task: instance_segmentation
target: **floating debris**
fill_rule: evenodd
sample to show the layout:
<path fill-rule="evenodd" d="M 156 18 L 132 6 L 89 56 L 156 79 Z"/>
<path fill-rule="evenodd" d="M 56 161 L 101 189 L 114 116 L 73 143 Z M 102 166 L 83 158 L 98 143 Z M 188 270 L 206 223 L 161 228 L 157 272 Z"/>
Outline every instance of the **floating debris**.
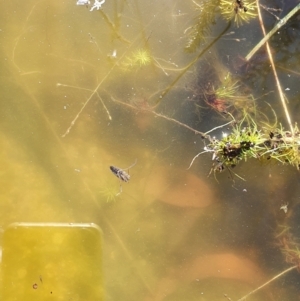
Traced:
<path fill-rule="evenodd" d="M 106 3 L 105 2 L 105 0 L 100 0 L 102 1 L 95 0 L 94 4 L 93 5 L 90 10 L 91 11 L 92 11 L 96 8 L 98 11 L 101 8 L 102 4 Z M 88 0 L 78 0 L 76 4 L 77 5 L 81 6 L 85 5 L 87 8 L 90 4 L 90 1 Z"/>
<path fill-rule="evenodd" d="M 288 203 L 283 204 L 280 208 L 280 210 L 283 210 L 285 214 L 288 212 Z"/>
<path fill-rule="evenodd" d="M 87 7 L 90 3 L 90 1 L 86 0 L 78 0 L 76 4 L 76 5 L 81 6 L 86 5 Z"/>

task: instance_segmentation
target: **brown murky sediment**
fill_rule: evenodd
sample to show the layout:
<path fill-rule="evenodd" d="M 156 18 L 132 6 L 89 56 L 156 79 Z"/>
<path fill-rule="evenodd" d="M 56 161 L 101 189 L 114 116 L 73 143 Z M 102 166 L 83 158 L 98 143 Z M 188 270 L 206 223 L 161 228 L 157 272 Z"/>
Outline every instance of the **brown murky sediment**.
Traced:
<path fill-rule="evenodd" d="M 174 167 L 158 167 L 160 166 L 154 168 L 149 175 L 148 184 L 146 188 L 146 194 L 151 195 L 153 199 L 157 199 L 163 202 L 180 207 L 203 208 L 208 206 L 215 202 L 216 202 L 215 196 L 212 189 L 207 182 L 207 179 L 199 177 L 189 171 L 185 171 Z"/>
<path fill-rule="evenodd" d="M 211 254 L 203 255 L 191 260 L 183 265 L 173 269 L 159 282 L 155 291 L 155 298 L 150 300 L 160 301 L 181 287 L 189 284 L 190 282 L 201 281 L 205 279 L 217 278 L 229 279 L 247 283 L 249 286 L 254 288 L 262 284 L 266 277 L 261 269 L 258 265 L 247 258 L 237 254 L 231 253 L 221 253 L 217 254 Z"/>

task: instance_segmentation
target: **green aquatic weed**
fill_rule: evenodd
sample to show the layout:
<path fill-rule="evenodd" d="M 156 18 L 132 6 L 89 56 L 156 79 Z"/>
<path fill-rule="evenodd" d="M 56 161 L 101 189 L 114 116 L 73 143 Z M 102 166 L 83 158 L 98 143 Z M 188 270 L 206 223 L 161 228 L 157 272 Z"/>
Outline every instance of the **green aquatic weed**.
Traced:
<path fill-rule="evenodd" d="M 234 167 L 242 160 L 246 160 L 252 157 L 257 158 L 257 154 L 261 151 L 261 146 L 264 142 L 266 138 L 262 132 L 258 129 L 257 125 L 254 121 L 249 115 L 245 115 L 244 119 L 240 122 L 233 126 L 232 132 L 228 134 L 224 134 L 221 140 L 213 139 L 207 147 L 209 149 L 213 152 L 213 160 L 216 161 L 222 165 L 224 170 L 224 166 Z"/>
<path fill-rule="evenodd" d="M 210 26 L 215 23 L 215 16 L 218 9 L 219 4 L 219 0 L 203 0 L 199 3 L 192 1 L 195 5 L 195 11 L 197 14 L 194 25 L 193 25 L 184 31 L 188 33 L 188 41 L 184 49 L 188 52 L 195 52 L 197 48 L 198 48 L 200 44 L 205 38 L 210 29 Z"/>
<path fill-rule="evenodd" d="M 224 78 L 224 79 L 221 85 L 214 91 L 216 95 L 217 98 L 226 99 L 236 99 L 237 97 L 236 95 L 238 90 L 240 86 L 238 80 L 233 80 L 229 72 Z"/>
<path fill-rule="evenodd" d="M 115 185 L 112 183 L 106 182 L 101 188 L 101 190 L 99 190 L 101 197 L 105 199 L 107 203 L 111 202 L 115 202 L 117 198 L 118 194 L 119 191 L 117 190 Z"/>
<path fill-rule="evenodd" d="M 251 19 L 256 18 L 258 14 L 257 12 L 257 8 L 256 1 L 231 0 L 220 0 L 220 7 L 221 13 L 224 19 L 228 20 L 234 20 L 235 24 L 239 27 L 244 22 L 248 23 Z"/>
<path fill-rule="evenodd" d="M 132 61 L 137 65 L 142 66 L 149 65 L 151 62 L 151 57 L 149 51 L 145 49 L 140 49 L 133 53 L 132 57 Z"/>
<path fill-rule="evenodd" d="M 215 96 L 216 101 L 223 102 L 226 109 L 232 107 L 238 111 L 243 111 L 243 109 L 247 107 L 248 111 L 253 111 L 254 107 L 255 107 L 254 100 L 251 94 L 248 93 L 246 94 L 241 93 L 241 85 L 239 80 L 234 79 L 230 73 L 226 75 L 217 89 L 213 88 L 213 92 Z"/>
<path fill-rule="evenodd" d="M 293 132 L 287 131 L 281 125 L 273 131 L 270 131 L 270 139 L 264 143 L 268 149 L 261 155 L 267 156 L 271 159 L 275 159 L 284 164 L 289 164 L 299 169 L 300 165 L 300 132 L 296 123 L 293 129 Z"/>
<path fill-rule="evenodd" d="M 141 48 L 135 51 L 130 55 L 126 57 L 123 64 L 122 64 L 125 69 L 130 69 L 145 66 L 151 64 L 152 60 L 149 50 Z"/>
<path fill-rule="evenodd" d="M 231 133 L 223 135 L 222 139 L 212 139 L 206 148 L 207 152 L 213 153 L 213 160 L 217 163 L 215 171 L 221 171 L 226 167 L 234 167 L 242 160 L 246 161 L 247 159 L 252 158 L 263 160 L 275 159 L 283 164 L 289 164 L 299 169 L 300 165 L 300 133 L 296 124 L 293 133 L 284 130 L 282 126 L 271 131 L 266 129 L 260 129 L 255 121 L 246 113 L 243 120 L 233 126 Z"/>

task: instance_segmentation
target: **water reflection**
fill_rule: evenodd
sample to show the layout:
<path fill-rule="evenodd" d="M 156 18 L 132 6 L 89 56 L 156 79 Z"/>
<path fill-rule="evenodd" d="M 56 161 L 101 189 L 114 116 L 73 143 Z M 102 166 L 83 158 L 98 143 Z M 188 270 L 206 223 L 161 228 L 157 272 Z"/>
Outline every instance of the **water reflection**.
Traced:
<path fill-rule="evenodd" d="M 21 3 L 14 1 L 2 5 L 0 22 L 2 39 L 1 52 L 4 59 L 1 77 L 1 180 L 1 226 L 5 227 L 12 222 L 93 222 L 101 226 L 105 239 L 104 262 L 107 299 L 175 300 L 181 298 L 203 300 L 225 300 L 224 293 L 232 300 L 238 299 L 287 267 L 275 239 L 277 223 L 286 219 L 280 207 L 284 201 L 289 203 L 289 213 L 298 202 L 294 185 L 296 171 L 276 165 L 262 166 L 258 163 L 243 164 L 236 172 L 248 181 L 235 180 L 228 171 L 217 176 L 218 183 L 213 176 L 207 177 L 212 165 L 210 154 L 198 157 L 191 169 L 187 170 L 192 158 L 205 147 L 201 137 L 174 119 L 203 133 L 224 122 L 222 112 L 216 112 L 204 102 L 195 102 L 195 87 L 200 88 L 209 83 L 211 88 L 230 72 L 239 72 L 244 94 L 252 94 L 257 98 L 275 88 L 271 76 L 265 77 L 261 71 L 270 74 L 268 67 L 260 64 L 237 70 L 236 58 L 257 42 L 247 29 L 232 27 L 237 40 L 229 42 L 222 38 L 201 57 L 198 52 L 185 54 L 186 34 L 195 14 L 193 3 L 178 1 L 106 1 L 101 10 L 90 10 L 84 6 L 76 6 L 76 2 L 53 2 L 31 0 Z M 288 286 L 272 284 L 260 293 L 251 296 L 251 300 L 282 300 L 297 295 L 298 273 L 293 271 Z M 119 180 L 109 171 L 109 166 L 129 166 L 137 157 L 138 163 L 130 171 L 131 181 L 122 185 L 122 192 L 119 196 Z M 283 82 L 289 83 L 295 100 L 298 96 L 296 74 L 282 72 Z M 265 97 L 282 119 L 280 106 L 274 99 L 275 91 Z M 211 36 L 218 36 L 228 24 L 221 22 L 212 31 Z M 258 103 L 258 110 L 265 109 L 265 115 L 271 116 L 268 105 Z M 281 70 L 291 69 L 288 62 L 284 58 L 280 62 Z M 231 128 L 226 127 L 213 134 L 220 135 Z M 258 24 L 252 23 L 251 28 L 258 30 Z M 292 60 L 299 61 L 295 53 Z M 288 82 L 287 74 L 294 78 Z M 289 105 L 297 108 L 296 102 Z"/>

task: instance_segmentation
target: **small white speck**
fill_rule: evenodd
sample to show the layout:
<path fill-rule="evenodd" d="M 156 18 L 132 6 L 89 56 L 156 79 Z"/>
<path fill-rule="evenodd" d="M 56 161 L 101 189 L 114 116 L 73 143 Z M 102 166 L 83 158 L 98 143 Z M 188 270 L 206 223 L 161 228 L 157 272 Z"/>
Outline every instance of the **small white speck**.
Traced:
<path fill-rule="evenodd" d="M 285 214 L 288 212 L 288 203 L 284 204 L 280 207 L 280 210 L 283 210 Z"/>
<path fill-rule="evenodd" d="M 290 88 L 286 88 L 285 91 L 290 91 Z"/>
<path fill-rule="evenodd" d="M 79 169 L 74 169 L 75 172 L 81 172 L 81 170 Z"/>
<path fill-rule="evenodd" d="M 90 1 L 86 0 L 78 0 L 76 4 L 77 5 L 89 5 L 90 3 Z"/>

